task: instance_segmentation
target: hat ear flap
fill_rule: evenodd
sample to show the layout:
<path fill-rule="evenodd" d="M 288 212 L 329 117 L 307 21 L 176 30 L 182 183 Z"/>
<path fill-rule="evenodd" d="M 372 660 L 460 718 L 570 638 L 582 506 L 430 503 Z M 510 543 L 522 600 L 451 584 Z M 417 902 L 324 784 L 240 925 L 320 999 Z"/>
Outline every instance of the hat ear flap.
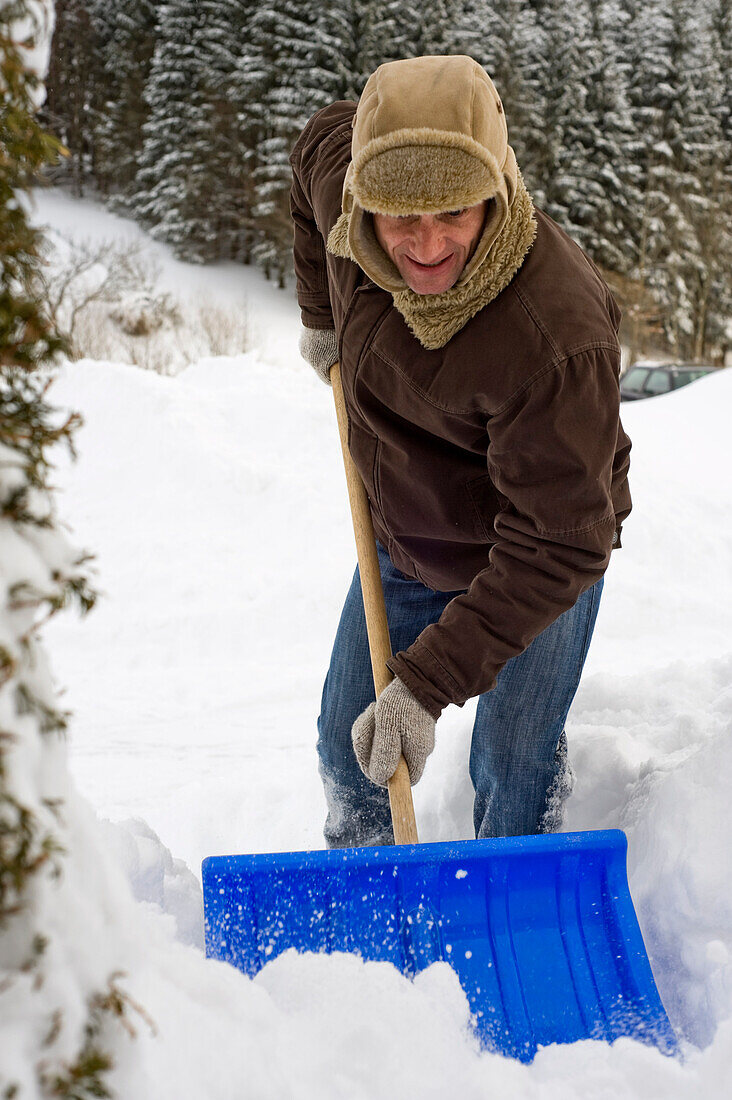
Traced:
<path fill-rule="evenodd" d="M 518 185 L 518 167 L 514 151 L 509 144 L 503 167 L 503 173 L 506 183 L 508 204 L 509 208 L 513 203 Z"/>
<path fill-rule="evenodd" d="M 510 207 L 506 197 L 503 180 L 500 188 L 492 198 L 487 200 L 486 217 L 482 233 L 472 254 L 458 280 L 456 286 L 464 286 L 471 278 L 484 261 L 490 250 L 502 231 L 509 217 Z"/>
<path fill-rule="evenodd" d="M 407 285 L 397 268 L 380 244 L 376 236 L 372 213 L 363 210 L 355 201 L 349 216 L 348 243 L 352 256 L 370 279 L 383 289 L 393 293 L 405 290 Z"/>
<path fill-rule="evenodd" d="M 352 188 L 353 170 L 353 161 L 350 161 L 344 179 L 342 194 L 342 214 L 348 214 L 352 211 L 354 201 Z"/>

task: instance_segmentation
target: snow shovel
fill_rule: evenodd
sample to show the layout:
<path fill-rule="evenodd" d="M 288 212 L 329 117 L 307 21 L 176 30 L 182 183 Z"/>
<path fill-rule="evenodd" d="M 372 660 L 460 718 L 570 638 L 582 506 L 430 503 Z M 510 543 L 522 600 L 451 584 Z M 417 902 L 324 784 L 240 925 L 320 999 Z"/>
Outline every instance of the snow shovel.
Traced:
<path fill-rule="evenodd" d="M 482 1046 L 529 1063 L 540 1046 L 589 1038 L 609 1041 L 628 1035 L 674 1054 L 677 1043 L 656 988 L 629 891 L 626 868 L 626 837 L 618 830 L 419 844 L 407 768 L 404 759 L 388 786 L 396 846 L 206 858 L 202 868 L 207 956 L 230 962 L 251 976 L 285 950 L 357 953 L 365 960 L 389 961 L 409 976 L 440 960 L 455 970 L 469 1003 L 473 1029 Z M 377 554 L 367 496 L 347 449 L 347 424 L 338 364 L 331 371 L 352 512 L 377 696 L 391 678 L 385 663 L 391 653 Z"/>

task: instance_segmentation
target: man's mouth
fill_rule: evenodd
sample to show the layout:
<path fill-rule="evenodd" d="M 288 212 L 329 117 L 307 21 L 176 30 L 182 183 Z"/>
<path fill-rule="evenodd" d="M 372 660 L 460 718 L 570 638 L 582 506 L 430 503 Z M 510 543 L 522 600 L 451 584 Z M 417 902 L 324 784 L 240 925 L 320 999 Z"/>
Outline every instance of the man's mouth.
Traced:
<path fill-rule="evenodd" d="M 433 271 L 447 265 L 452 258 L 453 254 L 450 254 L 441 260 L 434 263 L 423 263 L 411 257 L 407 256 L 406 258 L 416 267 L 423 270 L 429 270 Z"/>

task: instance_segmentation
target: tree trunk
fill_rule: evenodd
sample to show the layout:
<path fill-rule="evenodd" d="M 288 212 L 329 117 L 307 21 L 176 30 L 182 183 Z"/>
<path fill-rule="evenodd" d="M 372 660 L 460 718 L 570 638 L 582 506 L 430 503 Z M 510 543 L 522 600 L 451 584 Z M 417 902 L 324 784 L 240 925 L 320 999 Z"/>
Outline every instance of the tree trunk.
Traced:
<path fill-rule="evenodd" d="M 708 272 L 701 281 L 700 292 L 695 319 L 695 327 L 693 353 L 694 360 L 698 362 L 703 361 L 705 349 L 709 291 L 709 277 Z"/>

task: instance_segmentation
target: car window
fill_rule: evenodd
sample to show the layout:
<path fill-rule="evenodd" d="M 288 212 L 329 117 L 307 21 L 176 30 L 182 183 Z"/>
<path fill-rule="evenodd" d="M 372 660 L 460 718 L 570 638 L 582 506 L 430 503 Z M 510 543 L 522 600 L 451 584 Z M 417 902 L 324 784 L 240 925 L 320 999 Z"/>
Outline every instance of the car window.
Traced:
<path fill-rule="evenodd" d="M 651 370 L 645 386 L 645 392 L 652 394 L 659 394 L 667 392 L 671 389 L 671 380 L 669 375 L 666 371 L 660 370 Z"/>
<path fill-rule="evenodd" d="M 623 389 L 633 392 L 639 392 L 643 389 L 643 385 L 648 374 L 648 370 L 643 368 L 633 367 L 622 377 L 621 382 Z"/>
<path fill-rule="evenodd" d="M 675 388 L 679 388 L 708 374 L 711 371 L 703 369 L 696 371 L 687 371 L 681 372 L 675 376 Z"/>

